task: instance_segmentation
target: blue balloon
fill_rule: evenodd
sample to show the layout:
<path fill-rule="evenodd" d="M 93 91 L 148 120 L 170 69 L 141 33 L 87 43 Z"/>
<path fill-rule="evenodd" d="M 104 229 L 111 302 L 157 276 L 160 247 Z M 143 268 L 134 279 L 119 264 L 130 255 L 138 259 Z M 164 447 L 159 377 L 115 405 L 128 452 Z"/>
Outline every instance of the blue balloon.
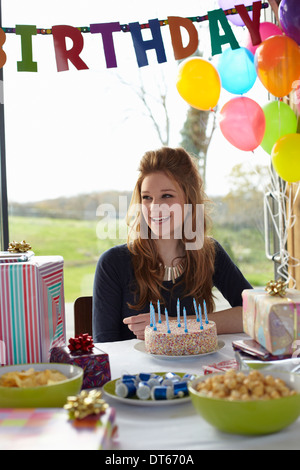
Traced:
<path fill-rule="evenodd" d="M 241 95 L 248 92 L 255 84 L 257 77 L 257 73 L 254 61 L 254 55 L 247 48 L 242 47 L 234 50 L 230 48 L 224 50 L 219 59 L 217 67 L 220 77 L 221 77 L 222 87 L 229 92 L 234 94 Z"/>

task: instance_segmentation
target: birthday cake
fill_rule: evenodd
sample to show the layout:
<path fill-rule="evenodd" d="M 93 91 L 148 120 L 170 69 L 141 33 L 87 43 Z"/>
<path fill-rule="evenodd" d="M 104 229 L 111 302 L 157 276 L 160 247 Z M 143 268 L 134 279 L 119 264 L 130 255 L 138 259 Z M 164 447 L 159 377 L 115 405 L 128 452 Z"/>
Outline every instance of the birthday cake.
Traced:
<path fill-rule="evenodd" d="M 195 355 L 208 353 L 216 350 L 218 345 L 216 324 L 210 320 L 208 324 L 203 322 L 203 329 L 200 329 L 199 322 L 195 319 L 187 319 L 185 326 L 181 325 L 179 328 L 177 321 L 162 322 L 156 324 L 156 329 L 148 325 L 145 330 L 145 349 L 149 354 L 158 355 L 174 356 Z"/>

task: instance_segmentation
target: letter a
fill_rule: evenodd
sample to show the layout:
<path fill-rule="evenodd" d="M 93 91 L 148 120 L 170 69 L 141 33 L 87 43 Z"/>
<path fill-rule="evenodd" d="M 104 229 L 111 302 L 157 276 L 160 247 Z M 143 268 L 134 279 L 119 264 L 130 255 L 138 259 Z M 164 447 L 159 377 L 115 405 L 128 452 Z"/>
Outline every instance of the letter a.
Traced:
<path fill-rule="evenodd" d="M 222 45 L 229 43 L 232 49 L 236 49 L 240 48 L 239 44 L 235 36 L 229 23 L 223 10 L 219 9 L 220 10 L 216 10 L 208 12 L 209 25 L 211 37 L 212 55 L 221 54 L 222 52 Z M 225 33 L 225 35 L 220 35 L 219 26 L 219 21 Z"/>

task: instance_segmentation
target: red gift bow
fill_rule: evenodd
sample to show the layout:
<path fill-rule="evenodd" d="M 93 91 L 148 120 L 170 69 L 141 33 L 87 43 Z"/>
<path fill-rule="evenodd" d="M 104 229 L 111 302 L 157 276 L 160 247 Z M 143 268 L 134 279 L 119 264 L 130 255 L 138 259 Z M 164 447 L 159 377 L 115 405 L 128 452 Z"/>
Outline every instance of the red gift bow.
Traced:
<path fill-rule="evenodd" d="M 76 335 L 75 338 L 70 338 L 68 347 L 71 352 L 75 352 L 79 351 L 84 352 L 89 352 L 94 347 L 93 338 L 87 333 L 79 335 Z"/>

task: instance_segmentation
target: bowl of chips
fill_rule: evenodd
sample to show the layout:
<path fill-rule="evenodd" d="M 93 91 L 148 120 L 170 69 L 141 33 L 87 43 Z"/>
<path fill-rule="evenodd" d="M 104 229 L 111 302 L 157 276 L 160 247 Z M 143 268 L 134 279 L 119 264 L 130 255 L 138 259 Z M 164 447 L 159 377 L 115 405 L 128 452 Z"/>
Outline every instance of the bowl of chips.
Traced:
<path fill-rule="evenodd" d="M 266 370 L 254 370 L 244 373 L 234 370 L 230 370 L 224 373 L 207 375 L 190 382 L 188 387 L 192 402 L 198 413 L 211 425 L 224 432 L 243 435 L 261 435 L 275 433 L 287 427 L 297 420 L 300 415 L 300 375 L 288 372 L 272 371 L 272 375 Z"/>
<path fill-rule="evenodd" d="M 67 397 L 78 394 L 82 386 L 83 376 L 83 368 L 68 364 L 44 363 L 40 364 L 31 364 L 4 366 L 0 368 L 0 408 L 38 408 L 61 407 L 66 403 Z"/>

